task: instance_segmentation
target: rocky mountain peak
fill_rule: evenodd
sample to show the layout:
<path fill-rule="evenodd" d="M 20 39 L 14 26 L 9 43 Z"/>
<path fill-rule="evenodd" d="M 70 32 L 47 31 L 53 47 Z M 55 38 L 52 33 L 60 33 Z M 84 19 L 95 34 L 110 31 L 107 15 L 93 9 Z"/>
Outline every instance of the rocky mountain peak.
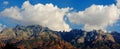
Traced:
<path fill-rule="evenodd" d="M 119 45 L 115 43 L 120 43 L 119 40 L 120 42 L 119 36 L 120 38 L 120 34 L 115 32 L 116 33 L 107 33 L 101 30 L 97 30 L 89 31 L 89 32 L 84 30 L 78 29 L 71 30 L 70 32 L 61 32 L 53 31 L 46 27 L 43 27 L 39 25 L 35 25 L 23 26 L 18 25 L 14 28 L 7 28 L 3 30 L 0 34 L 0 40 L 2 44 L 2 42 L 5 43 L 2 41 L 5 41 L 17 44 L 16 46 L 18 46 L 20 48 L 29 47 L 30 49 L 30 46 L 33 48 L 35 47 L 35 48 L 39 47 L 44 49 L 44 48 L 48 47 L 46 48 L 57 48 L 59 47 L 60 49 L 67 48 L 69 47 L 74 49 L 79 48 L 80 48 L 80 49 L 89 47 L 94 48 L 95 45 L 96 48 L 96 44 L 99 46 L 104 45 L 108 45 L 106 46 L 108 47 L 112 45 L 119 47 Z M 36 46 L 31 46 L 31 43 L 32 44 L 36 45 Z M 103 47 L 105 46 L 102 46 L 102 48 Z M 93 46 L 91 46 L 92 44 Z M 64 45 L 66 46 L 63 46 Z"/>

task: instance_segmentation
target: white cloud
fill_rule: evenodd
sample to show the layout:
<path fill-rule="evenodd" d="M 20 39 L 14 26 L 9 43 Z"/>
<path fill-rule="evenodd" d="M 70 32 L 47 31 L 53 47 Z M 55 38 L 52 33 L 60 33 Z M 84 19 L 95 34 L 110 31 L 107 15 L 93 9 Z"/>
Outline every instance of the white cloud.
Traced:
<path fill-rule="evenodd" d="M 8 1 L 4 1 L 3 3 L 4 5 L 8 5 L 10 3 Z"/>
<path fill-rule="evenodd" d="M 116 24 L 116 22 L 119 18 L 119 9 L 113 4 L 109 6 L 95 5 L 93 5 L 90 7 L 86 9 L 84 10 L 86 11 L 73 12 L 68 14 L 69 19 L 72 23 L 79 24 L 84 24 L 85 25 L 84 28 L 85 30 L 90 31 L 96 29 L 97 30 L 102 29 L 100 30 L 105 30 L 108 25 L 113 25 L 115 22 Z"/>
<path fill-rule="evenodd" d="M 120 8 L 120 0 L 117 0 L 117 7 Z"/>
<path fill-rule="evenodd" d="M 120 14 L 120 0 L 117 0 L 117 6 L 119 10 L 119 16 Z"/>
<path fill-rule="evenodd" d="M 106 30 L 106 27 L 110 25 L 112 25 L 119 19 L 120 5 L 120 0 L 117 0 L 117 5 L 112 4 L 112 5 L 107 6 L 99 5 L 92 5 L 92 6 L 88 8 L 83 11 L 75 12 L 74 11 L 68 12 L 72 9 L 68 8 L 57 8 L 59 7 L 52 5 L 54 4 L 46 4 L 44 5 L 39 3 L 39 4 L 32 5 L 28 2 L 30 1 L 25 1 L 22 6 L 22 8 L 14 7 L 7 8 L 3 11 L 0 13 L 0 17 L 3 17 L 4 16 L 14 20 L 16 20 L 16 22 L 18 22 L 22 24 L 27 25 L 38 24 L 49 28 L 55 31 L 64 31 L 62 30 L 69 31 L 71 29 L 68 24 L 64 21 L 64 17 L 67 13 L 67 17 L 69 18 L 70 22 L 72 22 L 74 24 L 84 24 L 84 28 L 82 29 L 90 31 L 94 29 L 96 30 L 103 29 L 101 30 Z"/>
<path fill-rule="evenodd" d="M 1 16 L 5 16 L 10 18 L 13 19 L 14 19 L 22 23 L 23 24 L 27 25 L 38 24 L 49 28 L 55 31 L 61 31 L 66 30 L 64 31 L 69 31 L 70 29 L 69 25 L 67 24 L 66 23 L 63 18 L 64 18 L 64 17 L 66 13 L 67 12 L 71 9 L 69 8 L 57 8 L 59 7 L 52 5 L 54 4 L 45 4 L 47 5 L 40 4 L 32 5 L 28 2 L 30 1 L 25 1 L 22 6 L 22 8 L 14 7 L 8 8 L 1 12 Z"/>

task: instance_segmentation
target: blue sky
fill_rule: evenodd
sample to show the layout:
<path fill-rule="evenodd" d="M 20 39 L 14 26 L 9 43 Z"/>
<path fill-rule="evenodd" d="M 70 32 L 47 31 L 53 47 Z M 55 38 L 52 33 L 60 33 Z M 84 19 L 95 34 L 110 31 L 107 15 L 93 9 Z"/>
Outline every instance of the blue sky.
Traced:
<path fill-rule="evenodd" d="M 71 7 L 75 9 L 76 11 L 80 11 L 85 9 L 93 4 L 100 5 L 107 5 L 116 4 L 116 0 L 30 0 L 30 3 L 34 5 L 35 4 L 40 3 L 44 4 L 49 3 L 51 3 L 58 6 L 60 8 L 67 7 Z M 0 6 L 1 10 L 0 11 L 4 9 L 5 8 L 13 6 L 16 6 L 21 7 L 21 5 L 22 5 L 24 1 L 25 1 L 27 0 L 0 0 Z M 3 3 L 4 1 L 8 1 L 9 3 L 7 6 L 3 5 Z"/>
<path fill-rule="evenodd" d="M 74 9 L 74 11 L 83 11 L 87 8 L 94 4 L 97 5 L 105 5 L 103 6 L 108 5 L 115 4 L 116 6 L 116 0 L 29 0 L 31 4 L 35 5 L 35 4 L 39 3 L 43 4 L 52 3 L 54 5 L 58 6 L 60 8 L 64 8 L 69 7 Z M 4 0 L 0 0 L 0 12 L 7 8 L 14 6 L 16 6 L 20 8 L 22 5 L 26 0 Z M 107 30 L 112 31 L 116 31 L 120 32 L 119 29 L 120 31 L 120 24 L 119 26 L 120 22 L 119 20 L 117 23 L 112 26 L 108 26 L 107 29 Z M 10 23 L 11 22 L 13 21 L 7 22 L 9 21 L 6 20 L 10 20 L 5 18 L 3 19 L 4 18 L 0 19 L 0 23 L 4 24 L 8 26 L 15 26 L 17 24 L 19 23 L 17 23 L 14 25 Z M 70 26 L 71 28 L 75 29 L 79 29 L 83 27 L 83 25 L 81 24 L 74 24 L 70 23 L 67 19 L 66 21 Z M 6 5 L 4 3 L 6 1 L 9 3 Z M 14 21 L 16 20 L 12 20 Z"/>

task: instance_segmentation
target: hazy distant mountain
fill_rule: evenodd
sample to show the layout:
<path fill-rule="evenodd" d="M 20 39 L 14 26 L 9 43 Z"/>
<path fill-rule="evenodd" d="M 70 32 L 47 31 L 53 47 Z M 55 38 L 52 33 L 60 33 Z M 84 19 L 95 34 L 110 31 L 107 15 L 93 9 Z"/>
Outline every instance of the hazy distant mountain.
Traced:
<path fill-rule="evenodd" d="M 3 32 L 0 32 L 0 48 L 3 48 L 9 45 L 6 43 L 10 43 L 14 45 L 12 46 L 17 48 L 24 49 L 119 49 L 120 47 L 120 33 L 115 32 L 109 33 L 105 32 L 101 30 L 94 30 L 89 32 L 82 30 L 75 29 L 70 31 L 71 32 L 61 32 L 53 31 L 46 27 L 43 27 L 39 25 L 22 26 L 17 25 L 19 26 L 17 26 L 14 28 L 7 28 L 1 31 Z"/>

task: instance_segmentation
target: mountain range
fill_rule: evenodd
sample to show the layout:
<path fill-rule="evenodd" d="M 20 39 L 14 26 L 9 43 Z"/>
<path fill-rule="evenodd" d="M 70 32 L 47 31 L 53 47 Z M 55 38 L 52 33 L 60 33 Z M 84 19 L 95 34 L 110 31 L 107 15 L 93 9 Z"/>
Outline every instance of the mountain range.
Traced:
<path fill-rule="evenodd" d="M 62 31 L 63 32 L 59 31 L 60 32 L 51 30 L 49 28 L 40 26 L 41 25 L 33 25 L 25 26 L 17 25 L 16 27 L 12 28 L 7 28 L 3 29 L 0 33 L 0 49 L 11 49 L 9 48 L 14 49 L 120 49 L 120 33 L 113 31 L 115 32 L 108 33 L 110 32 L 105 32 L 101 30 L 86 31 L 84 30 L 78 29 L 74 29 L 68 32 Z"/>

